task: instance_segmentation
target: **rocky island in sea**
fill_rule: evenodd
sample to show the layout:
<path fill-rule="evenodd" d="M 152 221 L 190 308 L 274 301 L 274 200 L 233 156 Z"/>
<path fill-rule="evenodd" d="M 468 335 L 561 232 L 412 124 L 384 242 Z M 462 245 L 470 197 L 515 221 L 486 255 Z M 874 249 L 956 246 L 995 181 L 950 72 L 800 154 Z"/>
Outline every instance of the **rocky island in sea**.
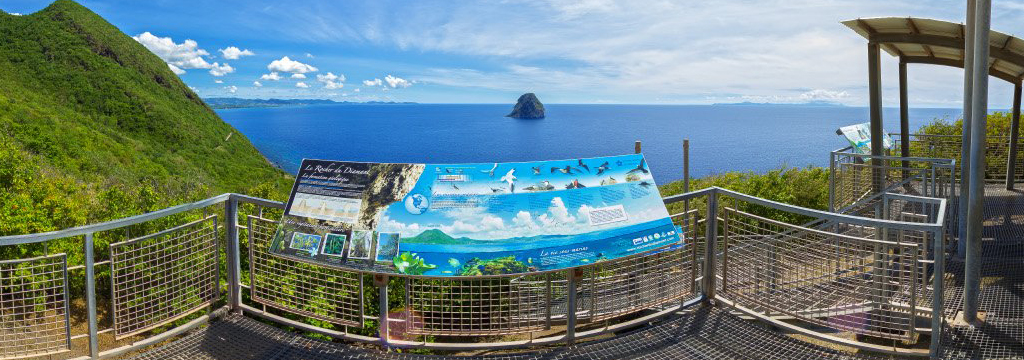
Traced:
<path fill-rule="evenodd" d="M 511 113 L 505 116 L 520 119 L 540 119 L 545 117 L 544 111 L 545 111 L 543 104 L 539 100 L 533 93 L 526 93 L 519 97 L 517 103 Z"/>

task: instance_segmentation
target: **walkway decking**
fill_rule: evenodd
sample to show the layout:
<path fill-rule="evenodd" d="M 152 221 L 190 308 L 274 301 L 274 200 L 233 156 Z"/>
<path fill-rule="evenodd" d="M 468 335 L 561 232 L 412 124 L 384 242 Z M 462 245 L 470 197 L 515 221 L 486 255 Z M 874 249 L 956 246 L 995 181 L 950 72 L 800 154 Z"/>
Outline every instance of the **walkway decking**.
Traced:
<path fill-rule="evenodd" d="M 609 339 L 524 353 L 480 355 L 473 358 L 504 359 L 851 359 L 878 359 L 887 357 L 862 353 L 852 353 L 810 343 L 782 333 L 762 323 L 740 319 L 723 308 L 703 307 Z M 943 358 L 974 359 L 1024 359 L 1024 192 L 1010 192 L 991 186 L 986 193 L 986 225 L 983 245 L 984 261 L 980 308 L 984 312 L 985 324 L 977 327 L 952 325 L 946 329 L 943 341 Z M 174 341 L 138 355 L 137 359 L 366 359 L 436 359 L 445 357 L 388 353 L 342 343 L 335 343 L 307 338 L 240 315 L 232 315 Z M 947 266 L 947 313 L 955 315 L 962 303 L 963 265 L 952 260 Z"/>

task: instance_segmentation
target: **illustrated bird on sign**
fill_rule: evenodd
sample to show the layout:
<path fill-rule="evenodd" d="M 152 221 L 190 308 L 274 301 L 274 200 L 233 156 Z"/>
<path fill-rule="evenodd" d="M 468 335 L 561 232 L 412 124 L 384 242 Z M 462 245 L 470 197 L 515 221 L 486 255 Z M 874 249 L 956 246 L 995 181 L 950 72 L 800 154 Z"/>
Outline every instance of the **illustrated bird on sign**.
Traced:
<path fill-rule="evenodd" d="M 505 175 L 500 179 L 500 181 L 505 182 L 509 185 L 510 192 L 514 194 L 515 186 L 514 182 L 517 178 L 514 176 L 515 170 L 515 168 L 513 168 Z"/>
<path fill-rule="evenodd" d="M 571 182 L 564 187 L 567 189 L 575 189 L 584 188 L 587 186 L 585 186 L 578 181 L 578 179 L 576 179 Z"/>
<path fill-rule="evenodd" d="M 541 167 L 539 166 L 535 167 L 531 167 L 531 168 L 533 171 L 534 175 L 540 175 Z"/>
<path fill-rule="evenodd" d="M 601 175 L 604 172 L 610 169 L 609 164 L 610 163 L 606 161 L 598 167 L 597 168 L 597 175 Z"/>
<path fill-rule="evenodd" d="M 645 168 L 645 159 L 641 159 L 641 161 L 639 165 L 635 168 L 628 171 L 627 174 L 633 174 L 631 173 L 641 172 L 648 175 L 649 171 Z"/>
<path fill-rule="evenodd" d="M 551 173 L 558 171 L 564 174 L 569 174 L 580 173 L 582 172 L 578 169 L 572 167 L 568 165 L 564 168 L 551 167 Z"/>
<path fill-rule="evenodd" d="M 494 177 L 494 175 L 495 171 L 498 166 L 497 162 L 496 164 L 495 162 L 493 166 L 490 170 L 481 170 L 481 172 L 489 174 L 490 177 Z"/>
<path fill-rule="evenodd" d="M 586 169 L 587 173 L 591 172 L 591 171 L 588 165 L 585 164 L 582 159 L 579 159 L 578 162 L 578 166 L 581 168 Z"/>
<path fill-rule="evenodd" d="M 645 188 L 650 187 L 652 184 L 646 181 L 643 181 L 638 184 L 639 185 Z"/>

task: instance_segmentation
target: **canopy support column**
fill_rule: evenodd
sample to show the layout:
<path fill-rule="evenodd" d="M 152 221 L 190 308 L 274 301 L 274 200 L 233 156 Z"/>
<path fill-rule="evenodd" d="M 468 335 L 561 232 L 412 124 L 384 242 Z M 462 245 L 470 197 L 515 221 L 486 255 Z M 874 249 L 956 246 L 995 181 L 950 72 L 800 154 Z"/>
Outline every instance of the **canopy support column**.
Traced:
<path fill-rule="evenodd" d="M 1020 114 L 1022 86 L 1021 82 L 1016 82 L 1014 89 L 1014 94 L 1011 115 L 1010 140 L 1006 179 L 1006 190 L 1014 190 L 1014 183 L 1016 179 L 1016 169 L 1017 147 L 1019 139 L 1019 120 Z"/>
<path fill-rule="evenodd" d="M 910 157 L 910 138 L 908 101 L 907 64 L 901 57 L 899 64 L 899 79 L 900 113 L 900 129 L 901 157 Z M 901 164 L 903 171 L 902 178 L 906 179 L 909 175 L 908 171 L 909 165 L 908 161 L 903 160 Z"/>
<path fill-rule="evenodd" d="M 880 57 L 880 44 L 869 42 L 868 47 L 869 94 L 870 110 L 870 127 L 872 163 L 872 185 L 873 193 L 881 192 L 882 188 L 883 174 L 881 160 L 876 157 L 883 155 L 882 112 L 881 80 Z"/>
<path fill-rule="evenodd" d="M 971 121 L 974 51 L 974 32 L 976 0 L 967 0 L 967 15 L 966 24 L 964 28 L 965 38 L 964 63 L 964 77 L 962 133 L 960 155 L 960 165 L 957 213 L 957 251 L 955 256 L 958 260 L 962 260 L 966 257 L 967 221 L 970 181 L 969 175 L 970 171 L 970 147 Z"/>
<path fill-rule="evenodd" d="M 984 197 L 985 141 L 987 117 L 987 107 L 989 52 L 989 39 L 991 12 L 991 0 L 976 0 L 977 4 L 975 11 L 974 48 L 972 99 L 971 111 L 972 115 L 970 141 L 970 177 L 967 231 L 967 248 L 965 268 L 964 307 L 964 321 L 974 324 L 978 319 L 978 298 L 980 286 L 981 245 L 983 225 Z"/>

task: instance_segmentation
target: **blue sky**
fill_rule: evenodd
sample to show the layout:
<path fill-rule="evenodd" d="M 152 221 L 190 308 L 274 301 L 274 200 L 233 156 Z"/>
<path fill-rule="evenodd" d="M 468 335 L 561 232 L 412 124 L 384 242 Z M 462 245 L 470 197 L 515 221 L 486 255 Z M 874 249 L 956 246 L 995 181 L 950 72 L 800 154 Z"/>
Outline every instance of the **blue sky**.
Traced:
<path fill-rule="evenodd" d="M 965 1 L 858 0 L 682 1 L 646 0 L 511 0 L 480 2 L 444 1 L 102 1 L 82 0 L 84 4 L 173 63 L 186 64 L 180 77 L 203 96 L 232 96 L 252 98 L 325 98 L 356 101 L 383 100 L 435 103 L 510 103 L 522 92 L 533 91 L 546 103 L 624 103 L 697 104 L 746 101 L 783 103 L 822 100 L 857 106 L 867 105 L 865 41 L 838 22 L 859 17 L 910 15 L 962 22 Z M 910 67 L 910 99 L 913 107 L 959 107 L 962 94 L 962 70 L 914 63 Z M 1024 32 L 1024 1 L 996 0 L 993 6 L 993 28 L 1011 34 Z M 887 56 L 883 61 L 884 102 L 889 106 L 897 104 L 896 59 Z M 50 1 L 0 0 L 0 9 L 14 13 L 31 13 L 45 7 Z M 990 96 L 992 108 L 1007 107 L 1013 90 L 1008 83 L 993 79 Z M 231 47 L 252 53 L 223 53 Z M 274 68 L 282 79 L 271 81 Z"/>

